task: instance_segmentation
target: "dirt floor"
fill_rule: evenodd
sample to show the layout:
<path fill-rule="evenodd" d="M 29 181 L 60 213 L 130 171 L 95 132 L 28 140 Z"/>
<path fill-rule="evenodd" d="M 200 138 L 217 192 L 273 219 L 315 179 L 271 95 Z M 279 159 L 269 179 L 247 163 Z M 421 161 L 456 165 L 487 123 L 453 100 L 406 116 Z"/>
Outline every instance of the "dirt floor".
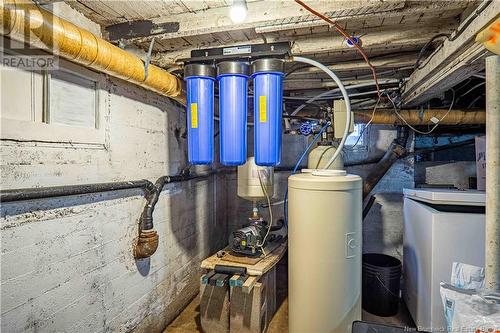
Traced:
<path fill-rule="evenodd" d="M 277 294 L 277 311 L 274 316 L 269 325 L 268 333 L 284 333 L 288 332 L 288 315 L 287 288 L 288 284 L 286 256 L 277 266 L 276 284 L 277 288 L 276 292 Z M 179 333 L 202 332 L 200 320 L 199 297 L 195 297 L 193 300 L 171 324 L 165 329 L 164 333 Z M 399 312 L 396 316 L 390 317 L 379 317 L 364 311 L 362 317 L 363 321 L 378 323 L 403 327 L 414 327 L 414 324 L 404 304 L 401 303 Z"/>

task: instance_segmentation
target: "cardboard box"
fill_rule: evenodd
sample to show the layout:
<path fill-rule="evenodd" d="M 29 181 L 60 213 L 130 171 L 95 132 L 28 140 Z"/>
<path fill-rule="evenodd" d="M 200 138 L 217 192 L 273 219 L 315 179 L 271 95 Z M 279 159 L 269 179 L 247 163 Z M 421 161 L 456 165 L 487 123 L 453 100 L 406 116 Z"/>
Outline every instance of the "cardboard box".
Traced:
<path fill-rule="evenodd" d="M 477 190 L 485 191 L 486 177 L 486 136 L 480 136 L 475 138 L 476 163 L 477 186 Z"/>

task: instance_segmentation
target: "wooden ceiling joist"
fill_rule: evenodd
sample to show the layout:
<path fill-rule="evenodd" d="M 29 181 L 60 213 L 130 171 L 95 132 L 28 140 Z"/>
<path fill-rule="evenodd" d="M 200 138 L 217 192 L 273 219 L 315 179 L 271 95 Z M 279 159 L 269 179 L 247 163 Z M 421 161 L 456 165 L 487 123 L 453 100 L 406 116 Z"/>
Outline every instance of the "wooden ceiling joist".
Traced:
<path fill-rule="evenodd" d="M 421 68 L 414 71 L 405 85 L 402 97 L 404 105 L 409 106 L 414 106 L 426 101 L 442 93 L 472 75 L 484 69 L 485 64 L 484 59 L 491 53 L 481 44 L 474 41 L 476 34 L 480 31 L 499 15 L 500 11 L 500 1 L 492 1 L 484 4 L 484 8 L 479 9 L 472 14 L 474 18 L 470 21 L 460 34 L 456 34 L 451 40 L 445 40 L 441 47 L 436 50 L 429 58 L 425 60 Z"/>

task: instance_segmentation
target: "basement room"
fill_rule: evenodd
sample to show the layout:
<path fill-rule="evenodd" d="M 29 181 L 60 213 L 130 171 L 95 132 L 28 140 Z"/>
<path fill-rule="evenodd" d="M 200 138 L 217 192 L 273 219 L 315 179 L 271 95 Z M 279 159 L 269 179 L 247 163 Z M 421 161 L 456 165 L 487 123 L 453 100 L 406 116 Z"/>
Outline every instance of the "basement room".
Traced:
<path fill-rule="evenodd" d="M 0 73 L 0 331 L 4 333 L 379 333 L 500 333 L 500 0 L 1 0 Z"/>

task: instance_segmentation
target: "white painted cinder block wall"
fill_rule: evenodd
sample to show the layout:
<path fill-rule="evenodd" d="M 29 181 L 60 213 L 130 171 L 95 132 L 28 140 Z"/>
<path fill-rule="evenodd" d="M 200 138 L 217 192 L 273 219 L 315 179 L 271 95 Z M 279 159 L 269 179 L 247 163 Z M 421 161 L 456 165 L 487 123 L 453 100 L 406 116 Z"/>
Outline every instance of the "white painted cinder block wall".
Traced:
<path fill-rule="evenodd" d="M 149 259 L 137 263 L 132 256 L 132 246 L 137 235 L 137 223 L 145 202 L 142 190 L 130 190 L 80 196 L 9 203 L 3 204 L 1 210 L 1 331 L 7 332 L 128 332 L 135 328 L 147 332 L 159 331 L 198 291 L 199 261 L 224 245 L 227 235 L 223 204 L 223 195 L 223 178 L 214 176 L 208 179 L 167 185 L 162 193 L 154 214 L 155 227 L 160 236 L 160 244 L 156 254 Z M 90 147 L 52 143 L 2 141 L 2 189 L 91 183 L 143 179 L 155 180 L 164 174 L 175 174 L 186 165 L 185 139 L 175 135 L 185 131 L 185 116 L 181 109 L 167 99 L 117 80 L 109 80 L 105 121 L 106 131 L 106 147 Z"/>
<path fill-rule="evenodd" d="M 1 332 L 27 332 L 160 332 L 198 292 L 201 260 L 224 245 L 227 239 L 225 208 L 224 176 L 213 176 L 207 179 L 167 185 L 162 192 L 154 214 L 155 228 L 160 236 L 160 244 L 156 253 L 148 260 L 135 261 L 131 250 L 137 235 L 137 223 L 146 201 L 141 190 L 127 190 L 87 195 L 8 203 L 2 204 L 0 221 L 1 237 Z M 107 78 L 104 90 L 106 105 L 104 112 L 105 141 L 103 145 L 71 144 L 1 140 L 1 188 L 8 189 L 147 179 L 154 181 L 162 175 L 176 174 L 186 165 L 185 114 L 179 106 L 165 98 L 119 80 Z M 63 15 L 85 26 L 91 24 L 67 8 L 62 8 Z"/>

